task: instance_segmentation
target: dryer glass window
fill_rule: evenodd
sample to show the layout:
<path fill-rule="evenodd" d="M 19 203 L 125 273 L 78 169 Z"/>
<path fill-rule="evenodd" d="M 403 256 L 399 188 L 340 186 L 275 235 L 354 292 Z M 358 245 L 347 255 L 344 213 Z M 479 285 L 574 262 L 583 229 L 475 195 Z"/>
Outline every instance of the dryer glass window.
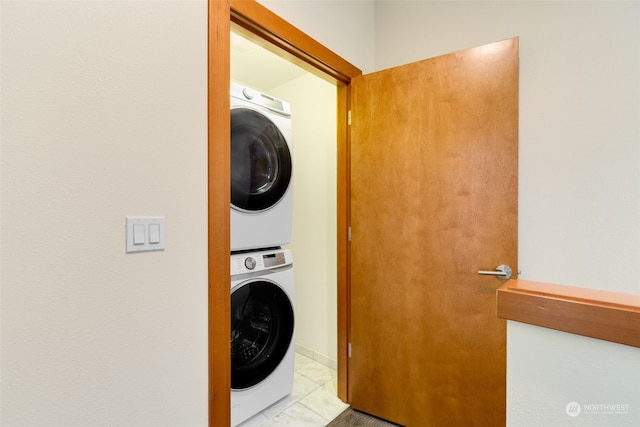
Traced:
<path fill-rule="evenodd" d="M 292 304 L 284 291 L 274 283 L 262 280 L 258 280 L 242 286 L 232 292 L 231 299 L 231 388 L 236 390 L 249 388 L 259 383 L 269 376 L 277 367 L 284 357 L 292 341 L 294 326 L 294 317 Z"/>
<path fill-rule="evenodd" d="M 292 171 L 292 164 L 291 155 L 286 140 L 275 124 L 261 113 L 247 108 L 236 108 L 231 110 L 231 202 L 234 207 L 244 211 L 263 211 L 275 205 L 284 195 L 289 187 Z"/>

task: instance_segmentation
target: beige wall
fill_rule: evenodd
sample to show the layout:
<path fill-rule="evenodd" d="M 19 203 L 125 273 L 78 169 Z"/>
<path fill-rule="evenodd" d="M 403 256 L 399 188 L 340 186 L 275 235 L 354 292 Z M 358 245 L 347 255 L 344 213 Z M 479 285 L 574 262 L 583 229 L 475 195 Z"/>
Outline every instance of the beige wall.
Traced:
<path fill-rule="evenodd" d="M 6 427 L 41 426 L 204 426 L 207 422 L 207 144 L 206 63 L 207 1 L 131 1 L 2 1 L 0 6 L 2 86 L 1 277 L 1 425 Z M 125 216 L 165 216 L 166 248 L 163 252 L 125 254 Z"/>
<path fill-rule="evenodd" d="M 337 356 L 337 220 L 336 216 L 337 208 L 337 156 L 336 133 L 337 103 L 335 86 L 311 74 L 307 74 L 275 89 L 271 92 L 291 103 L 293 123 L 294 197 L 294 212 L 291 248 L 294 258 L 296 297 L 296 343 L 300 352 L 308 351 L 321 362 L 335 367 Z"/>
<path fill-rule="evenodd" d="M 206 1 L 72 1 L 42 2 L 0 1 L 2 87 L 0 275 L 2 426 L 207 425 L 206 313 Z M 265 1 L 272 9 L 367 72 L 516 35 L 521 37 L 520 263 L 525 278 L 640 293 L 640 153 L 640 83 L 640 24 L 638 2 L 409 2 Z M 568 425 L 564 407 L 571 400 L 595 404 L 631 404 L 631 416 L 581 419 L 585 424 L 639 425 L 640 405 L 638 349 L 511 323 L 509 327 L 509 425 Z M 124 254 L 124 218 L 128 215 L 165 215 L 168 246 L 163 253 L 128 255 Z"/>

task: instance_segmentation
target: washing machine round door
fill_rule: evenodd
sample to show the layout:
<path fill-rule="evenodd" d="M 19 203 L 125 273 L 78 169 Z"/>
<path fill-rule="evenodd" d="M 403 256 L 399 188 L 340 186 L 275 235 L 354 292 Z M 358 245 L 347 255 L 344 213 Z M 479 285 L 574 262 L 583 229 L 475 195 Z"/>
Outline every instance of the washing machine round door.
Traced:
<path fill-rule="evenodd" d="M 233 290 L 231 296 L 231 389 L 238 390 L 249 388 L 259 383 L 269 376 L 278 366 L 284 357 L 292 341 L 294 328 L 294 315 L 292 303 L 284 291 L 276 283 L 261 279 L 243 285 Z"/>
<path fill-rule="evenodd" d="M 292 172 L 292 160 L 290 150 L 284 137 L 276 125 L 264 115 L 257 111 L 246 108 L 233 108 L 231 112 L 231 202 L 233 207 L 241 211 L 258 212 L 266 210 L 276 205 L 285 194 L 290 184 Z"/>

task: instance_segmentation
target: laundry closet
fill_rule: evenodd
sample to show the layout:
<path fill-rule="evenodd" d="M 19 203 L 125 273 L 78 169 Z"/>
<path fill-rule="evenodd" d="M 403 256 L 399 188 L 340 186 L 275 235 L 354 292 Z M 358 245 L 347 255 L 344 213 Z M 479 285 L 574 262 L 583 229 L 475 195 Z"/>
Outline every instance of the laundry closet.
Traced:
<path fill-rule="evenodd" d="M 336 121 L 337 114 L 336 86 L 274 54 L 232 30 L 231 37 L 231 79 L 235 82 L 288 102 L 291 108 L 292 136 L 291 148 L 293 163 L 293 214 L 291 244 L 284 246 L 292 252 L 295 269 L 295 345 L 296 351 L 336 370 L 337 350 L 337 263 L 336 220 L 337 204 L 336 181 L 337 174 Z"/>

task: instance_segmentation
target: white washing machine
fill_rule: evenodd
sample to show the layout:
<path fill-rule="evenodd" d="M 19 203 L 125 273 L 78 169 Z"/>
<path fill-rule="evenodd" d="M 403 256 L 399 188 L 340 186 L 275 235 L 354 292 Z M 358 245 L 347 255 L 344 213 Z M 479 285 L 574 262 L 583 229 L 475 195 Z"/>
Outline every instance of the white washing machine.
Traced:
<path fill-rule="evenodd" d="M 231 251 L 275 247 L 290 243 L 293 204 L 291 144 L 292 140 L 290 105 L 285 101 L 232 82 L 230 91 L 231 99 Z"/>
<path fill-rule="evenodd" d="M 295 316 L 294 309 L 294 274 L 291 250 L 273 249 L 273 250 L 235 254 L 231 256 L 231 425 L 236 426 L 255 415 L 292 392 L 295 360 L 294 337 Z"/>

